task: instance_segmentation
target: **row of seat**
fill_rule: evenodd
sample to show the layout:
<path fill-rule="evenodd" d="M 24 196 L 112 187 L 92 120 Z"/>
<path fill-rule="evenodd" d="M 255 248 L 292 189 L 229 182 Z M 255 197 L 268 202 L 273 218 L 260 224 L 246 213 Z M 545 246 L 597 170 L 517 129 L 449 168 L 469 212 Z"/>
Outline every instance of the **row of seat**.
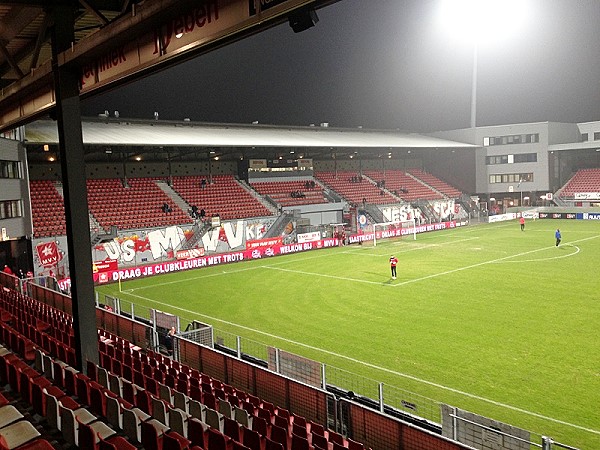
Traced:
<path fill-rule="evenodd" d="M 428 186 L 407 175 L 404 171 L 395 170 L 377 171 L 369 170 L 364 173 L 374 181 L 385 181 L 385 187 L 392 192 L 396 192 L 398 196 L 406 200 L 427 199 L 433 200 L 443 198 L 443 196 Z"/>
<path fill-rule="evenodd" d="M 455 198 L 460 197 L 462 193 L 460 191 L 449 184 L 431 174 L 424 171 L 420 169 L 408 169 L 407 172 L 423 181 L 434 188 L 438 191 L 451 198 Z"/>
<path fill-rule="evenodd" d="M 9 403 L 8 399 L 0 392 L 0 450 L 14 449 L 21 450 L 50 450 L 54 448 L 46 439 L 41 438 L 41 434 L 33 424 L 27 420 L 23 414 L 13 405 Z M 44 380 L 43 376 L 32 368 L 17 354 L 11 351 L 8 346 L 0 345 L 0 385 L 9 386 L 13 394 L 22 394 L 23 399 L 27 404 L 32 404 L 32 397 L 31 392 L 36 390 L 33 386 L 40 388 L 48 383 L 35 383 L 36 379 Z"/>
<path fill-rule="evenodd" d="M 182 411 L 202 419 L 233 439 L 242 434 L 238 429 L 240 424 L 258 433 L 264 438 L 276 438 L 271 440 L 283 441 L 282 436 L 287 436 L 287 441 L 281 443 L 284 449 L 303 448 L 303 440 L 310 442 L 313 448 L 328 449 L 328 438 L 340 448 L 362 449 L 363 445 L 347 439 L 331 430 L 326 430 L 322 425 L 311 422 L 249 394 L 245 393 L 175 361 L 156 353 L 144 354 L 134 351 L 126 343 L 113 347 L 112 337 L 104 331 L 100 338 L 100 366 L 97 379 L 104 380 L 118 375 L 122 380 L 123 398 L 133 403 L 149 414 L 154 414 L 152 408 L 158 408 L 162 411 L 158 417 L 163 418 L 166 410 L 156 400 L 148 401 L 148 395 L 155 399 L 159 398 Z M 139 398 L 131 390 L 131 385 L 144 390 L 144 394 Z M 103 381 L 107 384 L 114 384 L 109 381 Z M 297 445 L 292 447 L 294 439 Z"/>
<path fill-rule="evenodd" d="M 313 423 L 308 424 L 300 417 L 284 413 L 272 405 L 268 406 L 255 397 L 250 397 L 242 403 L 238 396 L 241 393 L 233 393 L 224 398 L 217 398 L 212 393 L 212 386 L 205 381 L 201 383 L 202 391 L 194 384 L 189 386 L 190 396 L 182 391 L 189 387 L 182 388 L 183 372 L 179 373 L 177 384 L 169 383 L 167 375 L 166 384 L 156 382 L 156 378 L 140 374 L 137 383 L 128 380 L 126 375 L 119 377 L 99 366 L 96 371 L 100 383 L 120 392 L 123 398 L 150 416 L 198 444 L 198 429 L 202 435 L 208 426 L 234 441 L 254 450 L 261 450 L 261 441 L 267 448 L 288 450 L 305 449 L 329 449 L 326 433 L 332 440 L 332 449 L 344 448 L 344 438 L 336 433 L 325 431 L 323 426 Z M 363 449 L 362 445 L 348 440 L 351 449 Z M 188 381 L 206 379 L 205 375 L 197 378 L 191 376 Z M 232 404 L 233 398 L 238 400 L 237 406 Z M 224 397 L 225 390 L 221 390 L 220 396 Z M 88 374 L 92 373 L 94 369 L 88 369 Z M 223 438 L 217 440 L 223 444 Z"/>
<path fill-rule="evenodd" d="M 10 342 L 14 348 L 20 349 L 20 353 L 28 362 L 34 359 L 33 350 L 35 346 L 43 348 L 53 356 L 58 357 L 72 365 L 76 363 L 75 351 L 73 347 L 72 319 L 67 319 L 65 313 L 47 305 L 35 308 L 36 301 L 24 295 L 4 288 L 0 294 L 0 332 L 4 343 Z M 48 319 L 48 313 L 54 309 L 54 320 L 40 320 L 40 317 Z"/>
<path fill-rule="evenodd" d="M 57 190 L 53 181 L 43 180 L 30 180 L 30 189 L 32 212 L 35 237 L 44 237 L 58 235 L 66 234 L 65 216 L 64 201 Z"/>
<path fill-rule="evenodd" d="M 297 446 L 304 446 L 304 441 L 312 441 L 315 430 L 321 430 L 319 436 L 326 435 L 335 443 L 335 435 L 340 437 L 338 445 L 349 446 L 350 442 L 332 431 L 326 431 L 322 425 L 307 424 L 305 420 L 258 398 L 240 391 L 161 354 L 144 351 L 126 340 L 105 331 L 99 333 L 99 354 L 109 356 L 110 363 L 106 364 L 107 359 L 101 356 L 100 361 L 110 367 L 110 372 L 104 369 L 88 369 L 89 379 L 72 369 L 64 369 L 68 365 L 57 359 L 45 364 L 37 360 L 52 359 L 50 354 L 38 358 L 43 349 L 19 334 L 18 330 L 11 328 L 16 316 L 6 311 L 0 311 L 0 326 L 5 330 L 10 329 L 10 337 L 3 331 L 2 339 L 13 344 L 29 361 L 33 358 L 58 387 L 69 393 L 76 393 L 79 401 L 92 401 L 93 392 L 99 386 L 90 385 L 91 381 L 108 386 L 116 386 L 121 397 L 132 405 L 138 405 L 149 414 L 154 412 L 156 398 L 171 399 L 170 404 L 189 414 L 191 402 L 196 402 L 200 409 L 199 419 L 209 420 L 212 413 L 207 408 L 219 412 L 216 417 L 223 427 L 216 428 L 224 434 L 225 417 L 235 420 L 237 407 L 237 417 L 253 432 L 259 433 L 264 444 L 266 438 L 277 437 L 278 427 L 286 430 L 289 439 L 288 446 L 282 445 L 286 449 L 292 448 L 292 440 L 297 440 Z M 45 324 L 40 321 L 41 328 L 37 329 L 32 320 L 36 314 L 52 315 L 57 323 L 62 323 L 63 331 L 72 325 L 64 313 L 11 290 L 3 290 L 1 297 L 4 304 L 30 323 L 21 328 L 36 331 L 35 335 L 50 338 Z M 67 415 L 69 424 L 63 434 L 75 442 L 80 424 L 71 412 L 61 410 L 54 416 Z M 37 400 L 31 395 L 39 410 L 44 410 L 46 399 Z M 21 312 L 28 307 L 35 312 L 28 318 Z M 31 392 L 43 390 L 38 387 L 31 387 Z M 113 373 L 120 366 L 121 376 Z M 17 383 L 23 376 L 13 376 Z M 230 434 L 234 433 L 230 423 L 228 430 Z M 128 372 L 125 368 L 129 363 L 132 370 Z M 105 370 L 106 376 L 99 376 Z M 246 419 L 241 419 L 243 411 Z M 315 437 L 315 442 L 323 438 Z M 243 440 L 243 430 L 240 434 Z"/>
<path fill-rule="evenodd" d="M 600 169 L 596 168 L 584 169 L 577 171 L 574 175 L 561 190 L 561 196 L 572 196 L 577 193 L 588 193 L 592 192 L 596 193 L 600 193 Z"/>
<path fill-rule="evenodd" d="M 363 202 L 363 197 L 367 202 L 377 204 L 383 204 L 396 203 L 398 199 L 377 187 L 363 177 L 362 182 L 356 183 L 350 181 L 358 176 L 355 172 L 316 172 L 315 177 L 323 183 L 327 185 L 332 189 L 340 194 L 350 202 L 358 204 Z"/>

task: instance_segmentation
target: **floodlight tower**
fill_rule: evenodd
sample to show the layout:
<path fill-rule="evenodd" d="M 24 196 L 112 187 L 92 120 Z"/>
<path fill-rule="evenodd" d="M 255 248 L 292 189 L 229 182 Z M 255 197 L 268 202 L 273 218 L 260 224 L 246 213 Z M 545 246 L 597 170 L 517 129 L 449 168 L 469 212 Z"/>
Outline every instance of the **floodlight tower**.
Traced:
<path fill-rule="evenodd" d="M 498 42 L 511 36 L 526 18 L 528 6 L 528 0 L 442 0 L 439 12 L 439 19 L 443 27 L 456 39 L 466 43 L 473 48 L 471 91 L 471 106 L 470 125 L 472 129 L 476 127 L 478 60 L 480 47 L 487 44 Z"/>

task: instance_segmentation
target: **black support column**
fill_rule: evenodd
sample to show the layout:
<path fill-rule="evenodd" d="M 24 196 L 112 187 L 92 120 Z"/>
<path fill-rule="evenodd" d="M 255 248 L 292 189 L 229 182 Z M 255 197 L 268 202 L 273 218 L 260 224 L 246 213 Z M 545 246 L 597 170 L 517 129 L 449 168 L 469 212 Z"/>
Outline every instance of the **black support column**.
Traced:
<path fill-rule="evenodd" d="M 52 31 L 52 60 L 56 97 L 56 116 L 58 123 L 59 148 L 65 204 L 66 226 L 73 307 L 73 321 L 75 336 L 75 347 L 78 370 L 86 371 L 86 359 L 98 363 L 97 336 L 89 220 L 81 121 L 79 90 L 80 71 L 78 67 L 59 66 L 57 55 L 70 48 L 74 39 L 74 9 L 69 1 L 55 3 L 50 12 L 53 20 Z"/>

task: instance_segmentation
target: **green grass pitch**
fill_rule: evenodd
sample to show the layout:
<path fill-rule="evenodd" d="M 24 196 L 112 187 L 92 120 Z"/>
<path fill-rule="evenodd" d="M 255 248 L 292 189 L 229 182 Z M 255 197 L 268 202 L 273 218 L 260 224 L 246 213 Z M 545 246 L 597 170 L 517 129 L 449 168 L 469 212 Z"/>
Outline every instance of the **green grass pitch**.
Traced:
<path fill-rule="evenodd" d="M 600 449 L 600 224 L 592 221 L 529 220 L 523 232 L 516 221 L 467 227 L 399 239 L 379 241 L 377 247 L 354 245 L 206 268 L 122 283 L 122 293 L 116 284 L 97 288 L 100 292 L 115 295 L 128 302 L 177 314 L 185 321 L 195 319 L 213 325 L 217 336 L 220 330 L 284 349 L 326 363 L 332 374 L 352 372 L 368 380 L 382 381 L 387 386 L 400 388 L 550 437 L 560 442 L 586 449 Z M 398 278 L 392 281 L 388 260 L 392 253 L 399 258 Z M 553 233 L 558 226 L 562 230 L 563 243 L 556 248 Z M 364 394 L 376 399 L 376 384 L 366 386 Z"/>

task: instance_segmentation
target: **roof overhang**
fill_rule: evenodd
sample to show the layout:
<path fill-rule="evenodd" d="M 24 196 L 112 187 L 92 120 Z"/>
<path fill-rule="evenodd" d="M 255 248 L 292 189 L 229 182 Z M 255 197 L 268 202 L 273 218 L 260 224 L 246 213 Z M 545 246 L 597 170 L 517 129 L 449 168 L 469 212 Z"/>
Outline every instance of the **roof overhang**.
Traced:
<path fill-rule="evenodd" d="M 112 119 L 107 121 L 87 120 L 82 122 L 83 139 L 84 145 L 114 146 L 187 147 L 286 147 L 343 148 L 478 148 L 475 145 L 411 133 L 389 130 L 348 129 L 324 127 L 294 127 L 257 125 L 212 124 L 191 122 L 147 121 L 128 121 Z M 26 144 L 58 144 L 57 123 L 49 120 L 36 122 L 26 125 L 25 132 Z"/>

